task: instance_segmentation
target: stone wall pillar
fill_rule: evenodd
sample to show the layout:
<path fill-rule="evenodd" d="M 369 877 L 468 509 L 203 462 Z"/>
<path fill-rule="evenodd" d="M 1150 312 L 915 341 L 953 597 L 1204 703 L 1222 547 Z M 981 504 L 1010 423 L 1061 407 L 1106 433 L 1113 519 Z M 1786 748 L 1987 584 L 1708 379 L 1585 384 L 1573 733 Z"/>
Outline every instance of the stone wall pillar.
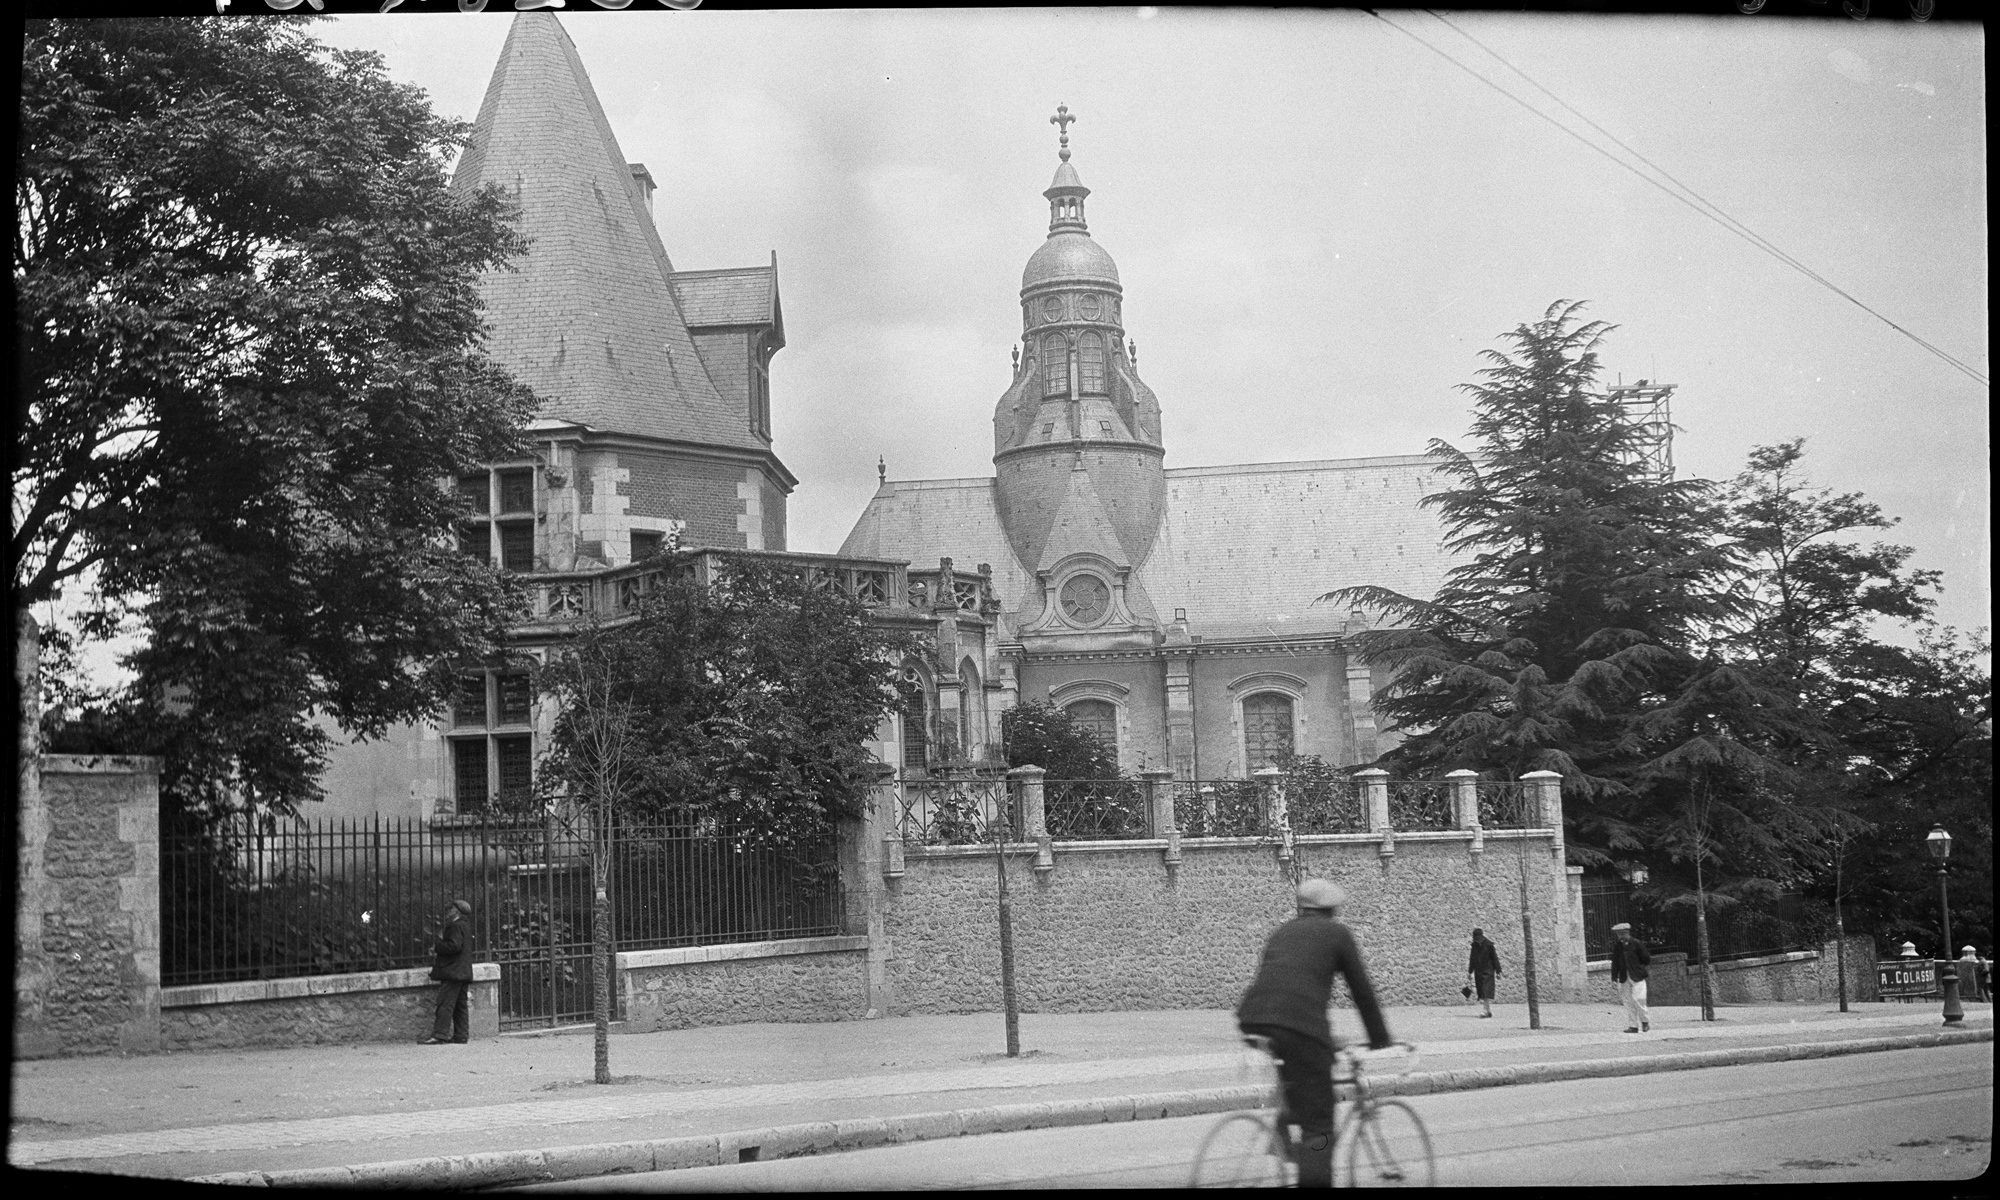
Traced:
<path fill-rule="evenodd" d="M 41 1032 L 46 1021 L 46 1000 L 52 980 L 52 967 L 42 943 L 42 914 L 60 910 L 51 897 L 45 857 L 49 821 L 42 798 L 39 765 L 39 626 L 26 607 L 16 609 L 16 660 L 14 666 L 17 727 L 17 837 L 14 1044 L 17 1059 L 53 1053 L 60 1049 Z"/>
<path fill-rule="evenodd" d="M 1047 770 L 1037 766 L 1028 765 L 1010 769 L 1007 773 L 1009 781 L 1017 785 L 1023 808 L 1022 837 L 1038 845 L 1034 868 L 1039 873 L 1053 868 L 1052 844 L 1046 828 L 1044 781 Z"/>
<path fill-rule="evenodd" d="M 1387 787 L 1388 772 L 1377 767 L 1354 773 L 1361 789 L 1362 805 L 1368 833 L 1385 833 L 1391 832 Z"/>
<path fill-rule="evenodd" d="M 1560 774 L 1545 770 L 1530 772 L 1520 778 L 1527 791 L 1528 811 L 1534 825 L 1552 830 L 1551 852 L 1559 863 L 1565 855 L 1564 824 Z"/>
<path fill-rule="evenodd" d="M 1468 769 L 1461 769 L 1446 773 L 1445 777 L 1451 784 L 1452 821 L 1454 829 L 1471 829 L 1479 826 L 1477 794 L 1477 773 Z"/>
<path fill-rule="evenodd" d="M 148 757 L 45 755 L 40 758 L 40 798 L 46 813 L 46 835 L 40 851 L 38 910 L 17 912 L 17 927 L 28 926 L 46 961 L 46 974 L 30 983 L 36 992 L 16 1015 L 15 1044 L 19 1057 L 111 1052 L 145 1052 L 160 1049 L 160 850 L 158 819 L 160 759 Z"/>
<path fill-rule="evenodd" d="M 1147 806 L 1147 837 L 1152 838 L 1166 838 L 1175 827 L 1172 781 L 1174 775 L 1169 769 L 1143 770 L 1137 773 L 1144 786 Z"/>
<path fill-rule="evenodd" d="M 889 879 L 903 875 L 899 806 L 895 792 L 895 769 L 887 763 L 874 764 L 876 773 L 862 820 L 843 824 L 840 861 L 846 910 L 843 933 L 864 935 L 868 938 L 865 968 L 866 1017 L 889 1016 L 893 1010 L 887 966 L 889 947 L 883 925 Z"/>
<path fill-rule="evenodd" d="M 1280 829 L 1288 826 L 1288 815 L 1284 782 L 1284 772 L 1274 765 L 1256 769 L 1252 774 L 1258 782 L 1262 821 L 1267 828 Z"/>

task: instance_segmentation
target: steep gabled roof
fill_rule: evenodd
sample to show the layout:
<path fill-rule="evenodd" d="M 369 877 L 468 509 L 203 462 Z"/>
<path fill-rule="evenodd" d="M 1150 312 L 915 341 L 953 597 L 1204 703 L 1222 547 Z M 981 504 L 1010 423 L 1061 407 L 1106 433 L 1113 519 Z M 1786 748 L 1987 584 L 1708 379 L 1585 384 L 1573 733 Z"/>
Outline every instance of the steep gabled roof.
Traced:
<path fill-rule="evenodd" d="M 458 188 L 497 183 L 516 199 L 529 249 L 511 268 L 482 279 L 489 331 L 488 351 L 542 397 L 542 416 L 583 423 L 605 431 L 769 453 L 749 428 L 747 415 L 721 397 L 695 349 L 671 282 L 675 270 L 570 39 L 551 13 L 527 11 L 516 16 L 453 183 Z"/>

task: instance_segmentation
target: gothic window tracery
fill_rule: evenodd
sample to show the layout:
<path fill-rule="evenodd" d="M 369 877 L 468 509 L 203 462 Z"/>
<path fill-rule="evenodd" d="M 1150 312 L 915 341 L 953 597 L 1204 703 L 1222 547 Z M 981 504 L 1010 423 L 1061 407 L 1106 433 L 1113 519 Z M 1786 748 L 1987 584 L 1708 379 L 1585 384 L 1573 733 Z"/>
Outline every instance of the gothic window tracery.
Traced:
<path fill-rule="evenodd" d="M 906 668 L 903 672 L 898 688 L 902 721 L 902 765 L 906 768 L 924 769 L 928 762 L 928 718 L 926 694 L 922 678 L 914 668 Z"/>

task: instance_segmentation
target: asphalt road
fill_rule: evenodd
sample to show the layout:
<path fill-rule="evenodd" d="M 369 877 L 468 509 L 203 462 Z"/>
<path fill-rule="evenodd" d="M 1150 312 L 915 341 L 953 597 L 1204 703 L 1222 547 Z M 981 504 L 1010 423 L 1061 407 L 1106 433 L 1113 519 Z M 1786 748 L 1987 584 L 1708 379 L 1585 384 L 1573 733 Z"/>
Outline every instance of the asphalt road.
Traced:
<path fill-rule="evenodd" d="M 1993 1047 L 1985 1044 L 1471 1091 L 1413 1098 L 1437 1146 L 1439 1186 L 1566 1186 L 1785 1183 L 1972 1179 L 1987 1170 L 1991 1152 Z M 1196 1146 L 1216 1117 L 1199 1117 L 952 1139 L 834 1155 L 541 1185 L 533 1191 L 763 1191 L 946 1188 L 1183 1187 Z"/>

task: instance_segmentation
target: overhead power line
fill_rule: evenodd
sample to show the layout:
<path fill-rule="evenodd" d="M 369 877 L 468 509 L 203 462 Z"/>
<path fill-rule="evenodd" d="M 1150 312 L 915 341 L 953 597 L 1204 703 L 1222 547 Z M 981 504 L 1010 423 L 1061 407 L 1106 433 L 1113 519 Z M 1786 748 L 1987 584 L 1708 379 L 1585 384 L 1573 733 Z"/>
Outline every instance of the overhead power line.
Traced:
<path fill-rule="evenodd" d="M 1763 237 L 1635 150 L 1454 23 L 1429 9 L 1424 11 L 1465 38 L 1613 144 L 1660 176 L 1656 179 L 1520 97 L 1421 36 L 1372 10 L 1364 10 L 1381 22 L 1433 52 L 1457 68 L 1600 155 L 1791 268 L 1855 305 L 1983 386 L 1989 386 L 1988 376 L 1873 308 Z"/>

